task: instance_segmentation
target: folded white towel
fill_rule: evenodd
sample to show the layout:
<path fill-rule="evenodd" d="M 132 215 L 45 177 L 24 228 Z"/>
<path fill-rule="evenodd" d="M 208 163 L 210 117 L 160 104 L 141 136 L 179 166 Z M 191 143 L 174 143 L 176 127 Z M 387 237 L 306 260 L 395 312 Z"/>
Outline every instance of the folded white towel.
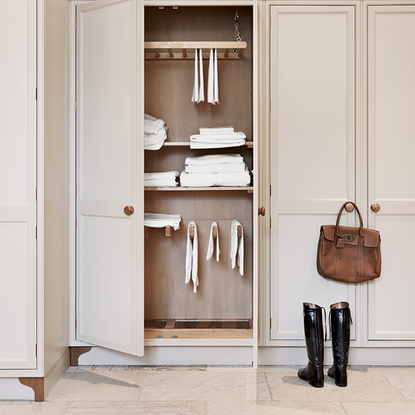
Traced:
<path fill-rule="evenodd" d="M 187 285 L 192 279 L 194 286 L 194 293 L 198 292 L 197 291 L 197 286 L 199 285 L 198 272 L 198 240 L 196 223 L 193 221 L 191 221 L 188 226 L 187 236 L 186 257 L 185 282 Z M 194 228 L 194 239 L 190 238 L 190 228 L 192 225 Z"/>
<path fill-rule="evenodd" d="M 182 187 L 201 187 L 224 186 L 234 187 L 237 186 L 249 186 L 251 179 L 249 169 L 244 172 L 240 173 L 226 173 L 204 174 L 190 174 L 183 171 L 180 175 L 180 183 Z"/>
<path fill-rule="evenodd" d="M 216 261 L 219 262 L 220 251 L 219 244 L 219 232 L 218 225 L 216 221 L 213 221 L 211 225 L 210 235 L 209 240 L 207 254 L 206 259 L 209 260 L 213 255 L 214 247 L 213 234 L 213 230 L 216 225 L 217 232 L 216 239 Z"/>
<path fill-rule="evenodd" d="M 149 150 L 158 150 L 163 146 L 164 142 L 167 138 L 167 127 L 164 126 L 163 128 L 159 130 L 156 134 L 151 134 L 145 133 L 144 136 L 144 149 Z"/>
<path fill-rule="evenodd" d="M 236 265 L 236 255 L 238 255 L 238 260 L 239 272 L 242 277 L 244 274 L 244 243 L 243 228 L 241 224 L 237 220 L 233 220 L 231 226 L 231 247 L 230 254 L 232 269 L 234 269 Z M 238 226 L 240 226 L 242 230 L 242 234 L 241 237 L 238 237 Z"/>
<path fill-rule="evenodd" d="M 223 164 L 200 165 L 185 165 L 185 172 L 190 174 L 221 173 L 241 173 L 245 171 L 247 167 L 245 163 L 241 164 L 234 164 L 236 163 L 229 164 Z"/>
<path fill-rule="evenodd" d="M 164 120 L 158 119 L 148 114 L 144 114 L 144 132 L 147 134 L 156 134 L 162 129 L 165 124 Z"/>
<path fill-rule="evenodd" d="M 174 179 L 159 179 L 161 180 L 153 179 L 146 179 L 148 180 L 144 180 L 144 187 L 176 187 L 180 184 Z"/>
<path fill-rule="evenodd" d="M 170 179 L 174 179 L 179 176 L 179 172 L 177 171 L 169 171 L 165 172 L 158 172 L 144 173 L 144 180 L 161 180 L 165 179 L 169 180 Z"/>
<path fill-rule="evenodd" d="M 229 142 L 236 141 L 241 141 L 245 142 L 246 135 L 242 132 L 222 133 L 208 133 L 206 132 L 202 134 L 194 134 L 190 136 L 190 142 L 213 143 Z"/>
<path fill-rule="evenodd" d="M 163 214 L 151 213 L 145 213 L 144 220 L 144 226 L 156 228 L 160 228 L 168 226 L 172 226 L 174 230 L 178 230 L 180 227 L 181 218 L 180 215 Z"/>
<path fill-rule="evenodd" d="M 216 154 L 208 155 L 193 157 L 188 157 L 184 160 L 186 165 L 200 165 L 223 164 L 244 164 L 244 159 L 240 154 L 233 153 L 229 154 Z"/>
<path fill-rule="evenodd" d="M 205 127 L 199 128 L 199 133 L 202 134 L 221 134 L 226 133 L 224 134 L 229 134 L 234 132 L 234 128 L 231 126 L 227 127 Z"/>

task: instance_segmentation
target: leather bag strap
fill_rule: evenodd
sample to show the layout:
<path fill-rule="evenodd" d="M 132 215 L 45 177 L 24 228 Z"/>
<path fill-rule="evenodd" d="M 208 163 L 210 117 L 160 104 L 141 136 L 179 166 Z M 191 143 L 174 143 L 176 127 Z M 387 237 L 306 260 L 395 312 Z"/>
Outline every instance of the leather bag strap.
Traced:
<path fill-rule="evenodd" d="M 344 203 L 340 209 L 337 218 L 336 225 L 335 234 L 339 235 L 339 226 L 341 215 L 343 211 L 347 204 L 351 203 L 355 208 L 359 216 L 360 221 L 360 225 L 359 232 L 360 236 L 363 236 L 363 222 L 362 217 L 360 211 L 355 203 L 350 201 L 348 201 Z"/>

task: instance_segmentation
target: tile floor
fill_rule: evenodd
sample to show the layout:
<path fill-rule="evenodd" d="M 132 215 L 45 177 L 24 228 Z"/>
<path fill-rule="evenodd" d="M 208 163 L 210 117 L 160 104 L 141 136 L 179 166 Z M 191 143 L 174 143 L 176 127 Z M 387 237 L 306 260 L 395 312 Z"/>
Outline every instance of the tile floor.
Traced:
<path fill-rule="evenodd" d="M 216 367 L 171 367 L 84 366 L 69 369 L 43 403 L 0 401 L 0 415 L 93 415 L 139 414 L 206 415 L 240 415 L 247 414 L 310 415 L 319 414 L 342 415 L 388 415 L 415 414 L 415 367 L 377 367 L 355 366 L 349 368 L 349 385 L 345 388 L 336 387 L 332 379 L 327 377 L 324 388 L 316 389 L 297 377 L 298 367 L 261 367 L 257 370 L 242 368 Z"/>

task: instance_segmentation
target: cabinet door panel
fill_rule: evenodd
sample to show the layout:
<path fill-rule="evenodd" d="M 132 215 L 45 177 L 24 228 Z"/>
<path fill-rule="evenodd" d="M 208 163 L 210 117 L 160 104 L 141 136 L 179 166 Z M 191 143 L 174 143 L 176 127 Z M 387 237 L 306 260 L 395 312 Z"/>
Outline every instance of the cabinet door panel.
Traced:
<path fill-rule="evenodd" d="M 413 158 L 415 151 L 415 6 L 395 6 L 391 7 L 369 6 L 368 33 L 368 114 L 369 166 L 369 206 L 376 203 L 380 205 L 380 211 L 375 213 L 369 209 L 369 226 L 381 231 L 382 243 L 382 277 L 369 284 L 368 306 L 369 313 L 368 340 L 415 340 L 415 324 L 411 315 L 412 309 L 411 305 L 415 283 L 414 273 L 415 265 L 414 253 L 415 246 L 412 235 L 415 230 L 415 189 L 414 185 L 415 169 Z"/>
<path fill-rule="evenodd" d="M 142 237 L 142 181 L 141 177 L 142 151 L 140 143 L 141 126 L 139 115 L 142 111 L 139 90 L 141 65 L 139 51 L 142 47 L 137 26 L 137 1 L 103 0 L 78 7 L 77 56 L 77 183 L 78 188 L 77 205 L 78 226 L 77 231 L 77 339 L 93 344 L 136 355 L 143 355 L 143 342 Z M 124 206 L 134 206 L 135 212 L 128 217 L 124 212 Z"/>
<path fill-rule="evenodd" d="M 271 11 L 271 69 L 270 73 L 271 119 L 271 211 L 272 222 L 271 235 L 271 310 L 272 323 L 271 339 L 294 340 L 303 339 L 302 316 L 302 305 L 303 301 L 314 302 L 326 307 L 339 300 L 348 301 L 354 311 L 356 286 L 327 281 L 318 275 L 316 268 L 316 254 L 320 225 L 334 223 L 342 201 L 355 199 L 355 13 L 354 6 L 272 6 Z M 345 224 L 354 225 L 356 215 L 344 213 L 342 220 Z"/>
<path fill-rule="evenodd" d="M 2 2 L 0 8 L 0 50 L 2 63 L 0 67 L 0 248 L 0 369 L 36 369 L 35 349 L 36 337 L 36 241 L 35 237 L 36 215 L 35 189 L 36 185 L 36 102 L 35 98 L 36 76 L 36 2 L 25 0 L 17 0 L 10 2 Z"/>

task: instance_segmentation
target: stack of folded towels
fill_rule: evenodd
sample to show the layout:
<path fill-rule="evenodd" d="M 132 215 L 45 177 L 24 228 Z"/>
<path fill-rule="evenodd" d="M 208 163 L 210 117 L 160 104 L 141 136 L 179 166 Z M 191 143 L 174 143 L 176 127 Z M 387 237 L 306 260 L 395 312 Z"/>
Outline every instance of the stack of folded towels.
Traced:
<path fill-rule="evenodd" d="M 144 148 L 147 150 L 156 150 L 160 149 L 163 145 L 167 137 L 167 132 L 168 128 L 165 126 L 165 122 L 163 120 L 155 118 L 145 113 L 144 118 Z"/>
<path fill-rule="evenodd" d="M 180 225 L 181 219 L 180 215 L 165 214 L 151 213 L 145 213 L 144 222 L 144 226 L 155 228 L 160 228 L 170 226 L 176 231 L 176 230 L 180 229 Z"/>
<path fill-rule="evenodd" d="M 208 155 L 196 157 L 187 157 L 185 160 L 185 170 L 180 175 L 180 182 L 182 187 L 199 187 L 222 186 L 249 186 L 251 180 L 249 171 L 244 161 L 243 157 L 239 154 L 219 154 L 217 155 Z"/>
<path fill-rule="evenodd" d="M 233 127 L 216 127 L 212 128 L 199 128 L 199 134 L 191 135 L 190 140 L 190 149 L 224 148 L 231 147 L 236 147 L 241 146 L 245 144 L 246 135 L 242 132 L 235 132 Z"/>
<path fill-rule="evenodd" d="M 167 171 L 169 172 L 164 172 L 144 173 L 144 187 L 174 187 L 179 185 L 176 179 L 179 175 L 179 172 L 175 171 Z"/>

